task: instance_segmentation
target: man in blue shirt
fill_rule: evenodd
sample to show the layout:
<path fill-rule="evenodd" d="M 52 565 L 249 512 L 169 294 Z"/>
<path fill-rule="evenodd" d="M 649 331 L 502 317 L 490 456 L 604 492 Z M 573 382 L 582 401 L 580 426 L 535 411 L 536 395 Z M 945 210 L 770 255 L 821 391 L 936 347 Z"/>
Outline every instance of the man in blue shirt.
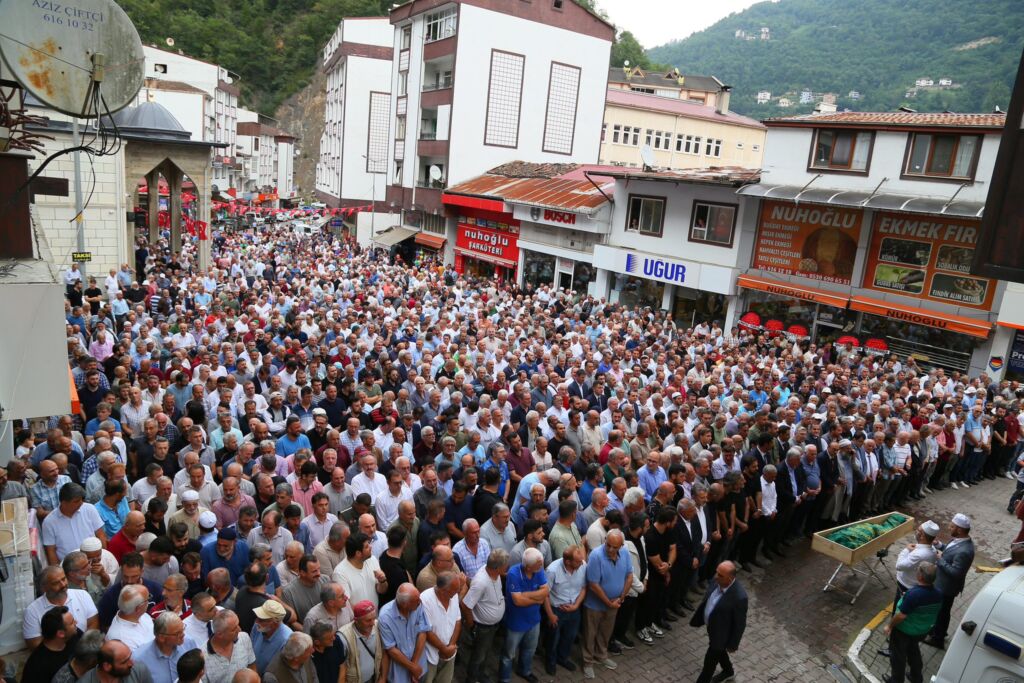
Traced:
<path fill-rule="evenodd" d="M 258 674 L 262 674 L 266 672 L 271 660 L 283 647 L 294 631 L 283 623 L 288 613 L 281 603 L 274 600 L 269 600 L 253 610 L 256 618 L 256 622 L 250 635 Z"/>
<path fill-rule="evenodd" d="M 155 639 L 133 655 L 134 661 L 144 663 L 152 676 L 153 683 L 173 683 L 177 678 L 177 662 L 185 652 L 197 647 L 193 640 L 185 635 L 185 627 L 180 617 L 173 612 L 165 611 L 155 618 L 153 627 Z"/>
<path fill-rule="evenodd" d="M 489 458 L 484 461 L 481 470 L 485 471 L 491 468 L 497 468 L 500 474 L 500 482 L 498 492 L 502 499 L 507 499 L 509 476 L 509 470 L 505 458 L 506 453 L 504 445 L 499 441 L 494 441 L 489 448 Z"/>
<path fill-rule="evenodd" d="M 300 418 L 294 415 L 289 415 L 286 421 L 286 432 L 277 440 L 276 447 L 276 453 L 284 458 L 302 449 L 312 450 L 308 437 L 303 433 Z"/>
<path fill-rule="evenodd" d="M 652 451 L 647 456 L 647 462 L 645 467 L 641 468 L 638 474 L 639 484 L 643 490 L 645 495 L 645 499 L 649 501 L 655 496 L 661 483 L 667 481 L 667 476 L 665 471 L 660 465 L 660 453 L 656 451 Z"/>
<path fill-rule="evenodd" d="M 390 659 L 387 680 L 391 683 L 417 683 L 427 671 L 426 636 L 431 627 L 421 603 L 420 594 L 413 584 L 405 583 L 400 586 L 395 599 L 381 608 L 378 620 L 378 626 L 381 642 Z"/>
<path fill-rule="evenodd" d="M 217 540 L 204 546 L 200 553 L 203 569 L 206 573 L 217 568 L 224 568 L 228 570 L 232 585 L 237 584 L 240 578 L 244 573 L 248 563 L 249 547 L 245 541 L 237 540 L 237 530 L 232 527 L 224 527 L 217 534 Z"/>
<path fill-rule="evenodd" d="M 506 625 L 508 631 L 500 659 L 499 672 L 499 683 L 510 683 L 514 660 L 518 659 L 518 675 L 530 683 L 536 683 L 539 679 L 531 672 L 532 662 L 539 639 L 541 616 L 541 606 L 547 602 L 549 591 L 543 565 L 544 558 L 541 552 L 535 548 L 527 548 L 521 563 L 511 568 L 507 576 Z"/>
<path fill-rule="evenodd" d="M 609 657 L 607 647 L 612 634 L 617 614 L 631 586 L 633 576 L 631 559 L 628 551 L 622 550 L 626 538 L 620 530 L 614 529 L 609 532 L 604 544 L 590 552 L 586 573 L 588 589 L 584 604 L 587 609 L 585 618 L 584 639 L 582 648 L 584 678 L 591 679 L 595 677 L 593 666 L 597 661 L 610 670 L 617 669 L 617 664 Z"/>

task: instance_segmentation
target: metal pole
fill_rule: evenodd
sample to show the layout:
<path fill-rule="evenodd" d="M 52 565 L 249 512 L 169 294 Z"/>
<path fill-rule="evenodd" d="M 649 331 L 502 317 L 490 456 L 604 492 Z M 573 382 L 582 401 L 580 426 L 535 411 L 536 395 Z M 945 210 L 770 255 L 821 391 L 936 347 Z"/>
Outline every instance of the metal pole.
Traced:
<path fill-rule="evenodd" d="M 80 253 L 85 251 L 85 227 L 83 211 L 83 202 L 81 176 L 81 152 L 77 149 L 73 153 L 74 186 L 77 233 L 77 249 Z M 81 144 L 78 118 L 72 118 L 72 144 L 76 149 Z M 86 277 L 87 263 L 81 263 L 79 267 L 84 281 Z"/>
<path fill-rule="evenodd" d="M 376 173 L 372 173 L 372 186 L 371 190 L 372 194 L 371 199 L 371 241 L 375 236 L 375 187 Z"/>

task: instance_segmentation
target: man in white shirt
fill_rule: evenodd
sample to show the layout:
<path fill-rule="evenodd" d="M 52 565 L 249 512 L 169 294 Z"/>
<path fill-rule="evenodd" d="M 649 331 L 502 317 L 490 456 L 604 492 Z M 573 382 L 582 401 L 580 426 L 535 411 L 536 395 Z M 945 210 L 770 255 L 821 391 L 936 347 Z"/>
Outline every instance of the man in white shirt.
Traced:
<path fill-rule="evenodd" d="M 461 633 L 461 622 L 458 596 L 462 580 L 459 574 L 445 571 L 437 575 L 437 585 L 421 593 L 421 605 L 432 628 L 427 634 L 426 649 L 428 668 L 427 679 L 441 682 L 453 680 L 457 644 Z"/>
<path fill-rule="evenodd" d="M 466 628 L 474 630 L 473 647 L 467 667 L 467 680 L 478 680 L 484 678 L 484 663 L 493 648 L 494 639 L 502 622 L 505 610 L 505 601 L 501 578 L 508 574 L 509 567 L 508 552 L 499 548 L 491 551 L 485 566 L 472 577 L 470 588 L 464 599 L 463 603 L 468 609 L 466 613 Z"/>
<path fill-rule="evenodd" d="M 923 562 L 937 563 L 937 554 L 932 544 L 939 533 L 940 529 L 939 525 L 929 519 L 920 525 L 915 533 L 915 543 L 911 543 L 901 550 L 895 565 L 897 586 L 896 601 L 910 589 L 917 585 L 917 574 L 919 565 Z"/>
<path fill-rule="evenodd" d="M 373 454 L 365 454 L 360 461 L 363 471 L 352 479 L 351 486 L 354 497 L 364 492 L 370 495 L 371 501 L 375 504 L 378 497 L 385 493 L 388 489 L 386 478 L 377 472 L 377 461 Z"/>
<path fill-rule="evenodd" d="M 777 468 L 770 464 L 765 466 L 760 477 L 760 489 L 759 500 L 761 516 L 763 547 L 762 552 L 767 558 L 770 553 L 780 554 L 775 544 L 779 534 L 776 528 L 778 507 L 778 500 L 775 482 L 777 474 Z"/>
<path fill-rule="evenodd" d="M 43 594 L 28 605 L 23 615 L 23 636 L 29 649 L 33 649 L 42 642 L 41 621 L 43 615 L 52 608 L 62 606 L 66 607 L 74 618 L 77 626 L 82 631 L 99 628 L 99 621 L 97 607 L 86 590 L 69 589 L 66 576 L 61 566 L 49 566 L 43 570 L 40 581 Z"/>
<path fill-rule="evenodd" d="M 185 635 L 193 640 L 199 648 L 205 649 L 210 633 L 211 622 L 218 611 L 224 609 L 217 606 L 215 598 L 208 593 L 203 592 L 196 595 L 191 602 L 192 614 L 184 619 Z"/>
<path fill-rule="evenodd" d="M 397 469 L 392 469 L 387 476 L 388 489 L 376 498 L 375 507 L 378 529 L 388 529 L 398 518 L 398 507 L 404 501 L 413 499 L 412 491 L 402 482 L 402 473 Z"/>
<path fill-rule="evenodd" d="M 370 540 L 364 533 L 358 532 L 351 535 L 346 542 L 346 559 L 337 566 L 332 574 L 333 581 L 342 585 L 351 602 L 354 604 L 367 599 L 376 607 L 379 602 L 379 594 L 387 592 L 387 580 L 385 575 L 380 569 L 378 560 L 372 553 Z"/>
<path fill-rule="evenodd" d="M 154 640 L 153 620 L 147 613 L 149 605 L 149 590 L 143 585 L 129 585 L 123 587 L 118 598 L 118 610 L 107 633 L 107 640 L 119 640 L 136 652 Z"/>

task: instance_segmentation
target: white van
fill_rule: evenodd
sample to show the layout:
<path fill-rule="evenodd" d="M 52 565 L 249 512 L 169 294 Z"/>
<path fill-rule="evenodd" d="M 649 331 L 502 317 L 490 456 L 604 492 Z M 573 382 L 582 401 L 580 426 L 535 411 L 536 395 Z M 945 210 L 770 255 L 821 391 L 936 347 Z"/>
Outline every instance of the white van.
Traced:
<path fill-rule="evenodd" d="M 1020 683 L 1024 678 L 1024 566 L 1016 565 L 1005 569 L 989 581 L 975 597 L 954 633 L 937 674 L 931 678 L 933 683 Z"/>

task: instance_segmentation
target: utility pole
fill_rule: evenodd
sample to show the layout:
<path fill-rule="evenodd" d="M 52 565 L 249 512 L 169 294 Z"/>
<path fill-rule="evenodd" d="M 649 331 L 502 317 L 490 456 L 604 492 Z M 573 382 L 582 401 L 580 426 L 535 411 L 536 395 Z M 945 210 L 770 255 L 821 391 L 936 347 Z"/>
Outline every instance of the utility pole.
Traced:
<path fill-rule="evenodd" d="M 74 186 L 75 202 L 75 218 L 77 230 L 77 249 L 80 253 L 85 251 L 85 228 L 81 176 L 81 152 L 77 149 L 81 143 L 78 117 L 72 117 L 72 145 L 76 148 L 73 154 Z M 87 276 L 87 264 L 82 262 L 79 266 L 84 283 Z M 99 125 L 99 118 L 96 123 Z"/>

